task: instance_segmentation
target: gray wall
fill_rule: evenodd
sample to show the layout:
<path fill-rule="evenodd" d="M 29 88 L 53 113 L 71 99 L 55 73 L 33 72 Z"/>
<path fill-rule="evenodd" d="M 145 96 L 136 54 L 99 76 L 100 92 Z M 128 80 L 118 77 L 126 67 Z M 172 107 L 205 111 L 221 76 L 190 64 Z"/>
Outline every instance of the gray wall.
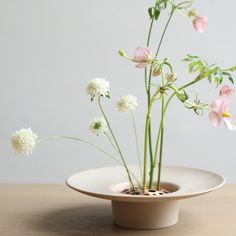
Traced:
<path fill-rule="evenodd" d="M 86 169 L 115 164 L 105 156 L 82 144 L 68 141 L 52 142 L 39 145 L 31 156 L 15 156 L 9 142 L 12 132 L 22 127 L 31 127 L 41 137 L 56 135 L 69 135 L 83 137 L 103 146 L 108 150 L 112 150 L 104 137 L 96 137 L 88 132 L 88 123 L 94 117 L 100 115 L 96 103 L 90 103 L 85 90 L 87 82 L 94 77 L 104 77 L 111 82 L 111 101 L 104 100 L 104 104 L 129 163 L 135 163 L 135 151 L 130 116 L 118 113 L 114 107 L 116 99 L 125 94 L 133 94 L 138 97 L 139 105 L 136 116 L 141 146 L 146 106 L 143 77 L 143 72 L 118 56 L 117 51 L 124 48 L 131 55 L 134 48 L 145 43 L 148 25 L 147 9 L 154 1 L 128 0 L 117 1 L 101 0 L 81 1 L 71 0 L 0 0 L 0 79 L 1 83 L 0 92 L 1 121 L 0 126 L 0 182 L 5 183 L 21 183 L 40 182 L 45 183 L 62 182 L 72 173 Z M 213 128 L 206 115 L 200 118 L 185 108 L 176 100 L 167 115 L 166 136 L 164 155 L 165 164 L 181 165 L 209 169 L 225 175 L 228 182 L 236 183 L 235 164 L 235 147 L 236 133 L 227 131 L 223 125 L 219 128 Z M 193 78 L 187 75 L 187 66 L 180 60 L 188 53 L 197 54 L 212 62 L 216 62 L 226 67 L 235 63 L 236 16 L 235 12 L 236 2 L 232 0 L 224 1 L 217 0 L 213 1 L 199 1 L 195 6 L 209 17 L 208 29 L 203 35 L 194 31 L 190 22 L 177 13 L 167 33 L 160 57 L 169 57 L 173 63 L 181 85 Z M 204 82 L 195 87 L 203 101 L 211 102 L 218 92 L 213 85 Z M 155 38 L 152 42 L 152 48 L 155 48 L 163 26 L 156 25 L 154 31 Z M 158 105 L 152 117 L 157 120 L 159 116 Z M 236 101 L 231 108 L 236 112 Z M 161 23 L 165 22 L 167 17 L 163 17 Z"/>

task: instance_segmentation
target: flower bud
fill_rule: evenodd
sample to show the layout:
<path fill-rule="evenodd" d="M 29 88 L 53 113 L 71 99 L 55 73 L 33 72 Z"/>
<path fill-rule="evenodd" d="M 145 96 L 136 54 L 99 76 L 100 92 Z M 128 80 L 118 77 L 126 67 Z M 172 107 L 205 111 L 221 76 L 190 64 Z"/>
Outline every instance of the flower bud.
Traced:
<path fill-rule="evenodd" d="M 191 9 L 188 13 L 188 17 L 191 17 L 189 18 L 194 17 L 198 14 L 198 13 L 196 9 Z"/>
<path fill-rule="evenodd" d="M 160 75 L 161 73 L 161 68 L 157 66 L 155 67 L 154 68 L 152 74 L 155 78 L 156 77 Z"/>
<path fill-rule="evenodd" d="M 166 77 L 167 82 L 172 83 L 174 83 L 177 79 L 177 78 L 176 74 L 172 73 L 170 75 L 169 73 Z"/>
<path fill-rule="evenodd" d="M 119 50 L 118 52 L 120 56 L 124 57 L 128 57 L 127 56 L 124 50 Z"/>

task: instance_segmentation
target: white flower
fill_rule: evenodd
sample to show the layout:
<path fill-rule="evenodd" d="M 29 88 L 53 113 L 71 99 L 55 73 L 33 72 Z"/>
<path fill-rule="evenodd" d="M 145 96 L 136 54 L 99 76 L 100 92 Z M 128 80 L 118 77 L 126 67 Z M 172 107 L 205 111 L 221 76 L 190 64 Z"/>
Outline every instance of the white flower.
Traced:
<path fill-rule="evenodd" d="M 134 111 L 138 104 L 137 103 L 137 98 L 132 95 L 124 95 L 126 96 L 122 96 L 117 102 L 117 107 L 120 112 L 125 112 L 123 113 L 130 111 Z"/>
<path fill-rule="evenodd" d="M 12 136 L 11 143 L 12 141 L 12 146 L 15 151 L 16 154 L 27 154 L 25 155 L 31 154 L 36 145 L 36 140 L 38 137 L 37 135 L 32 132 L 31 128 L 25 129 L 24 128 L 15 132 Z"/>
<path fill-rule="evenodd" d="M 108 130 L 108 126 L 106 120 L 102 117 L 98 118 L 94 118 L 90 123 L 89 127 L 90 131 L 96 134 L 97 135 L 101 134 L 105 134 Z"/>
<path fill-rule="evenodd" d="M 88 83 L 87 90 L 88 95 L 90 95 L 92 101 L 93 100 L 95 96 L 96 97 L 102 96 L 109 97 L 109 90 L 110 86 L 109 82 L 102 78 L 96 78 L 94 79 L 93 79 Z"/>

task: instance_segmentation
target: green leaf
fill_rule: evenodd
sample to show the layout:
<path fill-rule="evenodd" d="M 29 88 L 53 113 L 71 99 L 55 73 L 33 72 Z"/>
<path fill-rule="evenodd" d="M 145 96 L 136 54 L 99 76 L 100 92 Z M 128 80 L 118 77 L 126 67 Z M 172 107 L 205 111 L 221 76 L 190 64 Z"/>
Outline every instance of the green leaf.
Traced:
<path fill-rule="evenodd" d="M 155 9 L 154 14 L 155 21 L 156 19 L 157 21 L 160 15 L 160 10 L 159 9 Z"/>
<path fill-rule="evenodd" d="M 227 77 L 231 83 L 235 83 L 234 82 L 233 78 L 231 74 L 227 72 L 222 72 L 223 75 L 227 76 Z"/>
<path fill-rule="evenodd" d="M 181 102 L 186 102 L 184 101 L 188 100 L 189 97 L 185 90 L 183 90 L 183 93 L 177 93 L 176 95 Z"/>
<path fill-rule="evenodd" d="M 231 83 L 234 84 L 234 80 L 232 76 L 230 75 L 228 78 Z"/>
<path fill-rule="evenodd" d="M 211 74 L 208 74 L 208 80 L 210 84 L 212 81 Z"/>
<path fill-rule="evenodd" d="M 201 62 L 197 61 L 195 62 L 193 62 L 189 64 L 189 73 L 194 73 L 192 72 L 200 71 L 202 69 L 202 65 Z"/>
<path fill-rule="evenodd" d="M 231 66 L 230 71 L 234 72 L 232 71 L 236 71 L 236 66 L 232 67 Z"/>
<path fill-rule="evenodd" d="M 154 7 L 150 7 L 148 10 L 149 15 L 151 19 L 152 19 L 154 15 L 154 10 L 155 12 Z"/>
<path fill-rule="evenodd" d="M 222 83 L 223 79 L 222 77 L 215 77 L 215 79 L 214 79 L 217 87 Z"/>

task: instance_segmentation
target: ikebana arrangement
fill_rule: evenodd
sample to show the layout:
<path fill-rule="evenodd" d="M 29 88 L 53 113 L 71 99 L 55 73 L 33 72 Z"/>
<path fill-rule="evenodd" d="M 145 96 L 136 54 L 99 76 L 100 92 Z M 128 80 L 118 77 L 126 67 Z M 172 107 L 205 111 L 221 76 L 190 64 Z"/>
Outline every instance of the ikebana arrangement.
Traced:
<path fill-rule="evenodd" d="M 117 110 L 124 113 L 131 113 L 133 124 L 134 134 L 137 151 L 137 156 L 139 175 L 129 167 L 127 163 L 118 139 L 113 131 L 112 125 L 106 113 L 102 103 L 103 99 L 110 99 L 110 85 L 108 81 L 103 78 L 97 78 L 93 79 L 88 83 L 87 92 L 90 98 L 91 102 L 96 102 L 100 110 L 101 116 L 92 120 L 89 126 L 89 130 L 98 136 L 103 135 L 107 136 L 108 140 L 114 148 L 114 154 L 110 154 L 102 148 L 86 140 L 80 138 L 67 136 L 55 137 L 50 137 L 41 139 L 30 129 L 22 129 L 14 133 L 12 137 L 12 145 L 16 153 L 23 154 L 31 154 L 36 145 L 45 141 L 57 139 L 69 139 L 79 141 L 90 145 L 118 163 L 124 168 L 129 185 L 125 188 L 120 190 L 118 194 L 129 195 L 133 197 L 152 198 L 162 198 L 173 193 L 162 185 L 163 156 L 165 132 L 165 117 L 173 99 L 177 98 L 183 106 L 183 107 L 193 111 L 196 115 L 203 115 L 204 111 L 208 112 L 209 119 L 214 126 L 219 126 L 222 120 L 228 130 L 236 130 L 236 116 L 229 113 L 229 106 L 234 93 L 234 89 L 228 85 L 224 85 L 220 90 L 219 95 L 210 105 L 200 100 L 196 92 L 193 100 L 190 95 L 192 86 L 204 80 L 208 80 L 214 87 L 218 88 L 222 83 L 226 79 L 232 83 L 234 82 L 232 73 L 236 71 L 236 66 L 232 66 L 228 68 L 222 68 L 216 64 L 211 64 L 195 55 L 188 55 L 182 60 L 188 64 L 189 75 L 189 82 L 181 85 L 181 79 L 168 58 L 160 58 L 159 53 L 164 40 L 165 35 L 172 18 L 175 13 L 185 16 L 193 26 L 197 32 L 205 32 L 208 20 L 206 15 L 201 14 L 192 6 L 195 1 L 185 1 L 177 3 L 175 0 L 156 0 L 153 5 L 148 10 L 150 21 L 146 44 L 135 49 L 133 57 L 129 57 L 124 50 L 119 50 L 119 55 L 132 63 L 135 63 L 136 68 L 144 70 L 144 86 L 147 97 L 147 102 L 141 104 L 147 106 L 147 111 L 144 117 L 145 121 L 143 144 L 143 149 L 141 154 L 139 142 L 141 142 L 136 129 L 135 120 L 135 110 L 138 105 L 136 96 L 130 95 L 121 96 L 116 103 Z M 153 34 L 154 25 L 166 10 L 168 13 L 168 19 L 165 25 L 159 41 L 155 50 L 150 50 L 150 44 Z M 161 108 L 158 127 L 153 127 L 151 112 L 158 104 Z M 171 225 L 176 219 L 171 223 L 161 224 L 161 228 Z M 118 222 L 123 220 L 117 218 L 118 224 L 127 226 L 127 224 Z M 157 134 L 153 132 L 158 128 Z M 137 222 L 135 225 L 130 227 L 137 227 Z M 147 225 L 141 228 L 149 228 Z M 118 202 L 124 201 L 119 198 Z M 216 186 L 211 186 L 212 190 Z M 89 191 L 81 191 L 86 193 Z"/>

